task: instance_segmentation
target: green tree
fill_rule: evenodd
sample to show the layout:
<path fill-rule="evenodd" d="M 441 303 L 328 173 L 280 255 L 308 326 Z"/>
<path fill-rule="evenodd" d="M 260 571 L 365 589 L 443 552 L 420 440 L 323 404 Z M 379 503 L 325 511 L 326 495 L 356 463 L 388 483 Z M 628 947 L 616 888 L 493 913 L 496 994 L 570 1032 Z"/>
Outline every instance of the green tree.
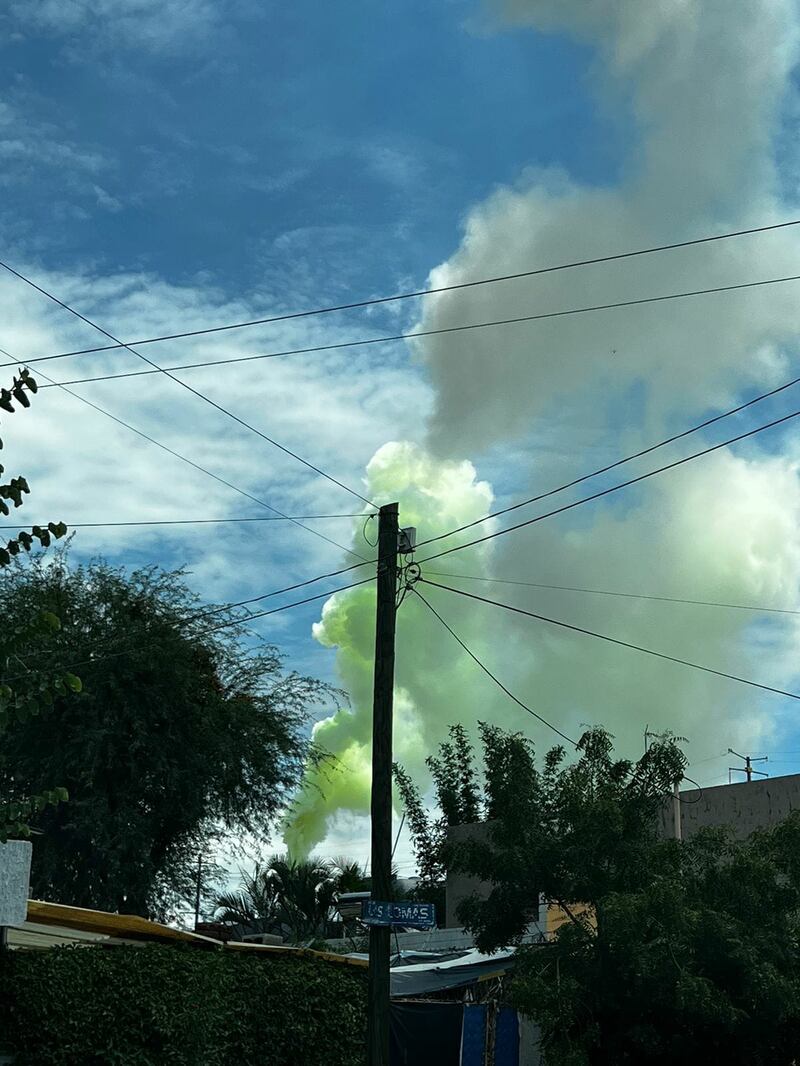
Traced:
<path fill-rule="evenodd" d="M 0 739 L 18 723 L 24 723 L 48 709 L 55 699 L 80 690 L 81 681 L 71 672 L 61 674 L 45 671 L 27 660 L 31 645 L 45 639 L 60 626 L 59 618 L 50 610 L 39 609 L 13 621 L 5 617 L 0 637 Z M 25 837 L 30 835 L 30 818 L 36 812 L 67 799 L 66 788 L 40 784 L 40 791 L 32 793 L 14 789 L 13 793 L 0 790 L 0 843 L 10 836 Z M 34 524 L 30 529 L 22 529 L 0 547 L 0 570 L 7 568 L 22 553 L 30 551 L 36 541 L 46 549 L 53 539 L 63 537 L 67 531 L 65 524 L 50 522 L 46 528 Z M 31 407 L 30 395 L 39 391 L 36 382 L 27 369 L 23 369 L 14 377 L 11 389 L 0 388 L 0 411 L 13 415 L 16 410 L 15 404 L 24 409 Z M 21 507 L 30 489 L 27 480 L 21 475 L 0 484 L 0 516 L 10 517 L 9 500 L 15 508 Z M 4 466 L 0 463 L 0 479 L 4 473 Z M 0 451 L 4 444 L 0 438 Z"/>
<path fill-rule="evenodd" d="M 197 854 L 227 833 L 267 834 L 301 775 L 310 750 L 304 731 L 309 708 L 331 692 L 314 679 L 286 671 L 280 653 L 271 645 L 246 645 L 233 628 L 216 628 L 238 616 L 223 608 L 208 617 L 178 574 L 151 567 L 128 574 L 101 562 L 71 569 L 63 555 L 47 566 L 40 558 L 27 568 L 7 568 L 0 576 L 0 592 L 10 626 L 47 609 L 61 618 L 61 628 L 47 639 L 31 641 L 29 653 L 43 671 L 58 676 L 72 664 L 80 664 L 84 692 L 69 700 L 56 693 L 44 730 L 30 720 L 18 724 L 0 748 L 0 794 L 16 797 L 38 792 L 52 780 L 66 785 L 72 798 L 69 805 L 37 814 L 32 890 L 39 897 L 79 905 L 165 917 L 192 894 Z"/>
<path fill-rule="evenodd" d="M 219 893 L 216 898 L 217 921 L 251 926 L 256 931 L 274 933 L 293 943 L 307 943 L 324 939 L 328 934 L 328 925 L 338 917 L 336 908 L 340 894 L 369 891 L 372 882 L 361 863 L 344 855 L 329 860 L 312 856 L 305 860 L 295 860 L 284 854 L 276 854 L 256 866 L 252 874 L 240 870 L 241 880 L 237 891 Z M 391 878 L 396 882 L 397 876 L 393 869 Z"/>
<path fill-rule="evenodd" d="M 484 809 L 474 764 L 473 751 L 467 732 L 461 724 L 455 724 L 449 728 L 450 739 L 440 744 L 437 756 L 430 756 L 426 761 L 432 777 L 439 815 L 431 816 L 426 809 L 420 791 L 405 769 L 394 763 L 393 772 L 409 826 L 418 873 L 418 881 L 410 896 L 416 900 L 435 903 L 438 920 L 444 920 L 445 906 L 446 850 L 448 829 L 455 825 L 468 824 L 479 820 Z"/>
<path fill-rule="evenodd" d="M 567 764 L 563 749 L 552 749 L 537 770 L 532 747 L 522 738 L 484 727 L 488 834 L 448 847 L 446 859 L 451 867 L 480 878 L 489 886 L 488 898 L 465 900 L 459 914 L 484 951 L 519 942 L 537 908 L 539 894 L 561 905 L 568 917 L 550 943 L 521 947 L 510 991 L 513 1002 L 540 1024 L 547 1066 L 592 1066 L 716 1062 L 784 1066 L 795 1063 L 800 1036 L 800 813 L 773 829 L 737 842 L 728 830 L 705 831 L 684 842 L 660 839 L 656 827 L 673 782 L 682 776 L 685 759 L 675 739 L 663 736 L 636 762 L 614 758 L 611 737 L 601 729 L 590 730 L 580 739 L 576 759 Z"/>
<path fill-rule="evenodd" d="M 306 860 L 293 860 L 288 855 L 274 854 L 264 864 L 257 864 L 252 874 L 242 871 L 239 891 L 218 894 L 219 921 L 249 925 L 256 931 L 274 933 L 295 944 L 326 937 L 328 923 L 332 917 L 340 882 L 339 871 L 331 862 L 313 857 Z"/>
<path fill-rule="evenodd" d="M 336 856 L 331 861 L 331 865 L 336 881 L 338 893 L 346 893 L 368 891 L 371 885 L 371 880 L 364 866 L 357 860 L 344 856 Z"/>

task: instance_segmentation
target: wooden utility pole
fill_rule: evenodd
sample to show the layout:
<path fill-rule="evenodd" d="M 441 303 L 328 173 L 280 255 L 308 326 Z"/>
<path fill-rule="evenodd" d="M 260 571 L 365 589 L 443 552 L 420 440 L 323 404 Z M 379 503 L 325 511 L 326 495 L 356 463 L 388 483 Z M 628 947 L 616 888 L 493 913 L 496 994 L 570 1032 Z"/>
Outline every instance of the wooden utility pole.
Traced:
<path fill-rule="evenodd" d="M 398 544 L 398 503 L 391 503 L 379 509 L 376 631 L 374 679 L 371 801 L 371 896 L 373 900 L 391 900 L 392 737 Z M 369 934 L 368 1006 L 367 1066 L 389 1066 L 390 955 L 392 930 L 387 926 L 372 925 Z"/>

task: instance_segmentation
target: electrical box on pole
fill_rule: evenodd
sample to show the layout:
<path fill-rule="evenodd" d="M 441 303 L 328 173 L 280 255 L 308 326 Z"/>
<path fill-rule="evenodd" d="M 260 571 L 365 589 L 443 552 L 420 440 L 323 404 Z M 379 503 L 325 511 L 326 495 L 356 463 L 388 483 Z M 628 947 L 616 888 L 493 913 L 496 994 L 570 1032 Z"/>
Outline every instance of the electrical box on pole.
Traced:
<path fill-rule="evenodd" d="M 392 799 L 392 733 L 398 552 L 413 550 L 413 539 L 409 550 L 408 539 L 401 541 L 398 518 L 398 503 L 381 506 L 379 513 L 376 627 L 373 714 L 371 803 L 371 897 L 373 901 L 391 901 Z M 369 939 L 367 1066 L 389 1066 L 389 1037 L 391 928 L 387 925 L 370 925 Z"/>

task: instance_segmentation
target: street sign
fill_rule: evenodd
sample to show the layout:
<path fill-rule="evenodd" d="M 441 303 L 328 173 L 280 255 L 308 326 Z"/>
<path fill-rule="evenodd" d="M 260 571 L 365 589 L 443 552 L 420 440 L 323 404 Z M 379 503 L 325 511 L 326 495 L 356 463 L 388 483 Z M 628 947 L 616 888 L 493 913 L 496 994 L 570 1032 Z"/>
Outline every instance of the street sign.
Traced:
<path fill-rule="evenodd" d="M 435 927 L 435 905 L 430 903 L 419 903 L 408 901 L 391 902 L 387 901 L 365 900 L 362 904 L 362 920 L 366 925 L 385 926 L 400 926 L 427 929 Z"/>
<path fill-rule="evenodd" d="M 0 926 L 20 926 L 26 921 L 32 846 L 29 841 L 17 840 L 10 840 L 0 845 Z"/>

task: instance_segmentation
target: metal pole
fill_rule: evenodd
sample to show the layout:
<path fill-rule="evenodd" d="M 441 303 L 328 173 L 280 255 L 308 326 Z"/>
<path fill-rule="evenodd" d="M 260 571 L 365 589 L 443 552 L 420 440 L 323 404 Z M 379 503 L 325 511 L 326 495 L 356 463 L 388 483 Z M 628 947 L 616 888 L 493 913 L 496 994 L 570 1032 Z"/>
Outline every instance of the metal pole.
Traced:
<path fill-rule="evenodd" d="M 674 838 L 680 841 L 682 837 L 681 812 L 681 807 L 679 787 L 679 781 L 674 782 L 673 797 Z"/>
<path fill-rule="evenodd" d="M 391 503 L 380 508 L 379 517 L 376 627 L 374 682 L 371 804 L 371 896 L 374 901 L 391 899 L 392 805 L 392 735 L 398 542 L 398 503 Z M 371 926 L 369 934 L 368 1007 L 367 1066 L 389 1066 L 389 1037 L 391 928 L 387 926 Z"/>
<path fill-rule="evenodd" d="M 196 932 L 199 922 L 201 897 L 202 875 L 202 852 L 198 857 L 197 879 L 196 886 L 195 909 L 195 920 L 194 927 Z"/>

